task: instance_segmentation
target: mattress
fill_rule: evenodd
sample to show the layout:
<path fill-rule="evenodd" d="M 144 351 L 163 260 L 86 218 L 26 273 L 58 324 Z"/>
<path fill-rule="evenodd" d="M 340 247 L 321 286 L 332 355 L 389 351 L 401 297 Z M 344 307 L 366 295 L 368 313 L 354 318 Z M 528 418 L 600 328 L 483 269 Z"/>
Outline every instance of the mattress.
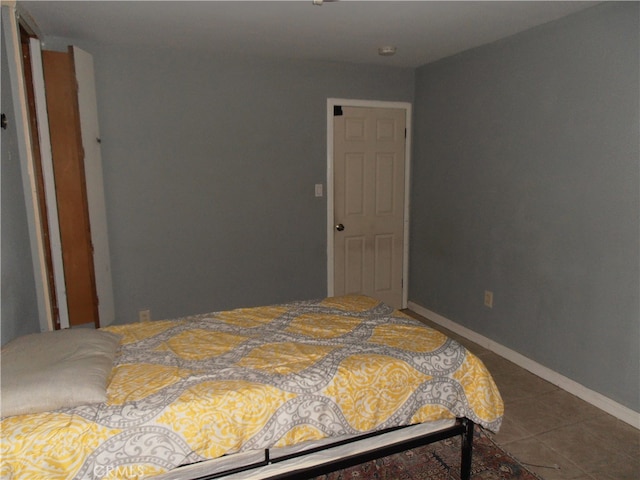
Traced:
<path fill-rule="evenodd" d="M 164 473 L 180 466 L 238 453 L 292 445 L 406 425 L 464 417 L 495 431 L 502 421 L 503 405 L 497 387 L 481 361 L 452 339 L 369 297 L 348 296 L 262 307 L 247 308 L 167 320 L 108 327 L 104 330 L 120 335 L 121 343 L 109 380 L 106 402 L 2 419 L 1 451 L 3 462 L 0 471 L 4 478 L 137 478 Z"/>

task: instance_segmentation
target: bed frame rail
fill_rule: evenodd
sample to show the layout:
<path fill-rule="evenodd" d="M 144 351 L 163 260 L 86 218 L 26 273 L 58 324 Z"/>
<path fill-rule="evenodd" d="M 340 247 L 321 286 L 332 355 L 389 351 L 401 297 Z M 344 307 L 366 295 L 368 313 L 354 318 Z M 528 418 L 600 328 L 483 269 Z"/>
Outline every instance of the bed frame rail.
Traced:
<path fill-rule="evenodd" d="M 309 479 L 370 461 L 460 435 L 461 439 L 461 480 L 470 480 L 474 429 L 474 422 L 466 418 L 458 418 L 455 425 L 444 429 L 401 441 L 395 443 L 306 468 L 297 469 L 284 473 L 265 477 L 265 480 L 280 480 Z M 198 477 L 193 480 L 212 480 L 232 474 L 246 471 L 296 458 L 379 435 L 406 427 L 394 427 L 341 441 L 328 445 L 270 459 L 269 449 L 265 450 L 264 460 L 222 472 Z"/>

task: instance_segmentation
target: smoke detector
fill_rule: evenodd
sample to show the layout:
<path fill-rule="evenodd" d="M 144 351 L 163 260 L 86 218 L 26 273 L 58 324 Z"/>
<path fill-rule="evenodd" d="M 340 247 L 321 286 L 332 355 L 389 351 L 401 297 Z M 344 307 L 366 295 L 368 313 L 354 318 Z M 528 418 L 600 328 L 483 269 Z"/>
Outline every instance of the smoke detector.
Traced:
<path fill-rule="evenodd" d="M 391 56 L 395 54 L 397 50 L 398 49 L 394 46 L 382 46 L 378 48 L 378 54 L 381 56 Z"/>

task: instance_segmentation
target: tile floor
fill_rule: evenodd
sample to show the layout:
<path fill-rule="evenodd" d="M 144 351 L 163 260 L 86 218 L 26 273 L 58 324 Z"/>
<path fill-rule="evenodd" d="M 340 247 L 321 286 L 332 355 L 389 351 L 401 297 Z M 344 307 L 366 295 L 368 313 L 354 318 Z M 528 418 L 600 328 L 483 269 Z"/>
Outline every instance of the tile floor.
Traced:
<path fill-rule="evenodd" d="M 494 437 L 496 442 L 545 480 L 640 480 L 640 431 L 490 351 L 410 311 L 404 312 L 439 330 L 463 344 L 485 363 L 499 388 L 505 404 L 505 414 L 501 430 Z"/>

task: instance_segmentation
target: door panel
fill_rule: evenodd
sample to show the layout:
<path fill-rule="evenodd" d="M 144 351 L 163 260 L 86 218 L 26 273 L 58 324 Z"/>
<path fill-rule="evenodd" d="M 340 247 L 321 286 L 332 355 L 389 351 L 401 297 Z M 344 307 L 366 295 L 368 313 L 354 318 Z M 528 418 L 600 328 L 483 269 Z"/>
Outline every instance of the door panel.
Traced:
<path fill-rule="evenodd" d="M 345 214 L 349 216 L 360 215 L 364 215 L 364 207 L 365 179 L 364 175 L 365 163 L 364 155 L 360 154 L 345 154 L 344 182 Z"/>
<path fill-rule="evenodd" d="M 402 277 L 404 252 L 405 142 L 405 110 L 344 106 L 341 115 L 334 116 L 334 223 L 344 225 L 344 231 L 334 231 L 334 291 L 336 295 L 356 293 L 371 295 L 399 309 L 402 305 Z"/>
<path fill-rule="evenodd" d="M 72 55 L 66 52 L 43 51 L 42 55 L 47 107 L 58 212 L 69 320 L 70 326 L 92 323 L 98 328 L 99 322 L 95 284 L 90 226 L 88 213 L 83 154 L 77 98 L 77 88 Z"/>
<path fill-rule="evenodd" d="M 82 145 L 84 152 L 84 163 L 88 212 L 90 220 L 96 288 L 98 297 L 98 305 L 100 325 L 105 327 L 113 322 L 115 315 L 107 226 L 100 138 L 100 133 L 98 120 L 93 57 L 76 46 L 72 47 L 74 70 L 78 85 L 78 105 L 81 128 Z"/>
<path fill-rule="evenodd" d="M 397 167 L 396 156 L 392 154 L 378 154 L 376 160 L 375 210 L 377 216 L 394 214 L 394 201 L 396 196 L 394 191 L 395 187 L 395 170 Z"/>
<path fill-rule="evenodd" d="M 376 235 L 375 240 L 375 254 L 374 261 L 375 273 L 374 277 L 375 281 L 374 292 L 387 292 L 391 290 L 393 286 L 393 247 L 394 239 L 393 235 Z"/>
<path fill-rule="evenodd" d="M 365 259 L 365 241 L 364 237 L 348 237 L 345 242 L 345 259 L 344 263 L 346 266 L 345 272 L 344 293 L 346 294 L 362 292 L 365 287 L 365 283 L 364 279 L 365 275 L 364 269 Z"/>
<path fill-rule="evenodd" d="M 66 291 L 64 277 L 64 266 L 61 247 L 58 215 L 49 131 L 49 126 L 46 105 L 45 85 L 43 73 L 41 44 L 39 40 L 31 37 L 29 50 L 33 75 L 33 82 L 38 130 L 38 142 L 40 146 L 40 161 L 43 174 L 43 188 L 42 197 L 45 201 L 49 232 L 48 239 L 48 245 L 51 252 L 52 261 L 48 266 L 48 273 L 54 277 L 54 283 L 51 294 L 55 297 L 58 311 L 58 317 L 54 324 L 54 329 L 69 328 Z"/>

